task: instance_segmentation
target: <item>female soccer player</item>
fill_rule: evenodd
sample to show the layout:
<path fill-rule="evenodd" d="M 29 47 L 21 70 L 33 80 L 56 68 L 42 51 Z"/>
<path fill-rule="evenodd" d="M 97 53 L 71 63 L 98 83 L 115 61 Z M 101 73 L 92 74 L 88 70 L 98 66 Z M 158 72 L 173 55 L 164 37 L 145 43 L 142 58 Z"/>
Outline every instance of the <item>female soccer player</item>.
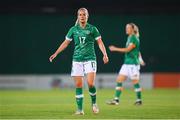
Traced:
<path fill-rule="evenodd" d="M 136 99 L 135 105 L 140 105 L 142 104 L 141 95 L 141 88 L 139 84 L 139 80 L 140 74 L 139 70 L 140 68 L 140 63 L 141 65 L 145 65 L 145 64 L 141 56 L 139 48 L 140 47 L 139 32 L 138 28 L 134 23 L 130 23 L 126 25 L 126 33 L 128 36 L 127 42 L 126 43 L 126 47 L 124 48 L 120 48 L 113 46 L 109 46 L 110 51 L 114 52 L 118 52 L 125 53 L 125 58 L 124 63 L 121 68 L 118 76 L 116 81 L 117 83 L 115 94 L 115 95 L 114 99 L 107 102 L 107 104 L 113 105 L 117 105 L 119 104 L 119 100 L 122 90 L 123 90 L 122 85 L 123 81 L 124 81 L 128 78 L 130 78 L 132 81 L 134 85 L 135 90 L 137 97 L 137 101 Z"/>
<path fill-rule="evenodd" d="M 75 81 L 76 92 L 76 96 L 77 110 L 75 113 L 77 115 L 82 115 L 84 114 L 83 107 L 83 89 L 82 91 L 83 83 L 83 78 L 84 74 L 87 74 L 87 81 L 89 89 L 89 93 L 91 97 L 92 103 L 92 110 L 94 113 L 98 113 L 99 111 L 96 101 L 96 89 L 94 84 L 96 75 L 96 71 L 97 67 L 95 51 L 94 46 L 94 42 L 96 41 L 103 55 L 103 60 L 105 65 L 109 60 L 106 51 L 105 47 L 100 34 L 96 27 L 88 23 L 87 24 L 88 18 L 89 17 L 88 10 L 85 8 L 80 8 L 77 13 L 77 20 L 75 26 L 71 27 L 69 31 L 66 36 L 65 40 L 64 41 L 52 56 L 49 57 L 50 62 L 60 53 L 67 47 L 72 40 L 74 40 L 75 46 L 73 57 L 71 75 Z"/>

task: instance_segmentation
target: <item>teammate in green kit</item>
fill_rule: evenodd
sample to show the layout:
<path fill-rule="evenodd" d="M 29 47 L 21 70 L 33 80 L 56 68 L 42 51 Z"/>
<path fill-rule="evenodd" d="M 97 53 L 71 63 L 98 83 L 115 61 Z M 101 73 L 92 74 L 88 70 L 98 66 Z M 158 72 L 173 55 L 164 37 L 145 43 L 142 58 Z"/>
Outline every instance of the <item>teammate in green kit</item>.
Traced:
<path fill-rule="evenodd" d="M 103 60 L 105 65 L 109 60 L 106 51 L 105 47 L 101 38 L 101 36 L 99 32 L 96 27 L 88 23 L 87 23 L 89 15 L 87 9 L 85 8 L 80 8 L 77 13 L 77 20 L 75 26 L 71 27 L 67 34 L 65 39 L 64 41 L 52 56 L 49 57 L 50 62 L 61 52 L 67 47 L 72 40 L 74 41 L 75 47 L 73 56 L 72 67 L 71 75 L 73 78 L 75 82 L 76 91 L 76 95 L 77 111 L 74 113 L 77 115 L 82 115 L 84 114 L 83 107 L 83 89 L 82 91 L 83 83 L 83 78 L 84 74 L 87 74 L 87 81 L 89 89 L 89 93 L 91 97 L 92 105 L 92 111 L 95 113 L 99 113 L 99 109 L 96 102 L 96 88 L 94 84 L 95 82 L 96 73 L 97 67 L 95 51 L 94 46 L 94 42 L 96 41 L 103 55 Z"/>
<path fill-rule="evenodd" d="M 134 85 L 134 87 L 137 97 L 137 101 L 136 99 L 135 105 L 140 105 L 142 104 L 141 93 L 141 88 L 139 84 L 140 72 L 139 73 L 140 67 L 140 63 L 141 65 L 145 65 L 145 64 L 141 56 L 140 52 L 140 48 L 139 31 L 137 26 L 133 23 L 130 23 L 126 25 L 126 33 L 128 36 L 127 42 L 126 43 L 126 47 L 124 48 L 120 48 L 113 46 L 109 46 L 110 51 L 114 52 L 118 52 L 125 53 L 125 58 L 124 63 L 121 68 L 118 76 L 116 81 L 117 83 L 114 99 L 107 101 L 107 104 L 112 105 L 118 105 L 119 103 L 119 99 L 123 89 L 122 84 L 127 78 L 131 79 Z"/>

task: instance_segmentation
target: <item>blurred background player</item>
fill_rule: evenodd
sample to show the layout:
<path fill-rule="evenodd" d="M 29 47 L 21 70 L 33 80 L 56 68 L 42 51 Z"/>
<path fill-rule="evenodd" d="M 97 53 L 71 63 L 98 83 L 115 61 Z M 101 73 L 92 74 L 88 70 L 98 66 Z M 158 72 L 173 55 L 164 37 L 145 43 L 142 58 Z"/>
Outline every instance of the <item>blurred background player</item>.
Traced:
<path fill-rule="evenodd" d="M 134 87 L 137 97 L 137 101 L 136 99 L 135 105 L 140 105 L 142 104 L 141 93 L 141 88 L 139 84 L 140 74 L 140 64 L 144 66 L 145 64 L 142 58 L 140 51 L 140 47 L 139 32 L 138 28 L 134 23 L 130 23 L 126 25 L 126 33 L 128 36 L 125 48 L 119 48 L 112 45 L 113 46 L 109 46 L 110 51 L 114 52 L 118 52 L 125 53 L 125 58 L 124 63 L 121 68 L 118 76 L 116 81 L 117 83 L 115 94 L 115 96 L 113 100 L 107 101 L 107 104 L 114 105 L 118 105 L 119 103 L 119 99 L 123 89 L 122 84 L 127 78 L 131 79 L 134 85 Z"/>
<path fill-rule="evenodd" d="M 89 93 L 91 97 L 92 103 L 92 109 L 94 113 L 98 113 L 99 111 L 96 101 L 96 89 L 94 84 L 95 82 L 96 72 L 97 68 L 96 57 L 94 47 L 94 42 L 96 41 L 100 49 L 103 54 L 103 60 L 105 64 L 109 62 L 108 58 L 104 44 L 101 38 L 101 36 L 96 27 L 88 23 L 87 24 L 88 18 L 89 17 L 88 10 L 85 8 L 80 8 L 78 11 L 77 16 L 77 20 L 75 26 L 71 27 L 68 33 L 67 33 L 65 41 L 63 42 L 57 50 L 49 59 L 52 62 L 53 59 L 68 46 L 71 41 L 74 40 L 75 46 L 73 58 L 71 75 L 75 81 L 76 93 L 76 99 L 78 110 L 74 113 L 78 115 L 82 115 L 84 114 L 83 107 L 83 89 L 82 91 L 83 83 L 83 78 L 84 74 L 87 74 L 87 81 L 89 89 Z"/>

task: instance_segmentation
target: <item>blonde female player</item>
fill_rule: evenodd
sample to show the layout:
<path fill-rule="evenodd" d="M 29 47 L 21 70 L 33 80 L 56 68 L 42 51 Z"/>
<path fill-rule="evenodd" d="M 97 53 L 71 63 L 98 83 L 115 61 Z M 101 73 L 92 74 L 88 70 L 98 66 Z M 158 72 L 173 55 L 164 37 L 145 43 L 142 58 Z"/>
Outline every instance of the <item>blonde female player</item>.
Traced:
<path fill-rule="evenodd" d="M 92 110 L 94 113 L 98 113 L 99 111 L 96 101 L 96 89 L 94 84 L 95 84 L 96 71 L 97 67 L 95 51 L 94 46 L 94 42 L 96 41 L 103 55 L 103 60 L 105 65 L 109 60 L 106 51 L 105 47 L 101 38 L 101 36 L 96 27 L 88 23 L 87 24 L 88 18 L 89 17 L 88 10 L 85 8 L 80 8 L 77 13 L 77 20 L 75 26 L 71 27 L 69 31 L 66 36 L 65 40 L 64 41 L 52 56 L 49 57 L 50 62 L 60 53 L 67 47 L 72 40 L 74 40 L 75 46 L 73 57 L 72 66 L 71 76 L 72 76 L 75 82 L 76 91 L 76 95 L 77 111 L 74 113 L 77 115 L 82 115 L 84 114 L 83 107 L 83 89 L 82 91 L 83 83 L 83 78 L 84 74 L 87 74 L 87 81 L 89 89 L 89 93 L 91 97 L 92 103 Z"/>
<path fill-rule="evenodd" d="M 126 25 L 126 33 L 128 36 L 127 42 L 126 43 L 126 47 L 124 48 L 120 48 L 113 46 L 109 46 L 110 51 L 114 52 L 118 52 L 125 53 L 125 58 L 124 63 L 121 68 L 118 76 L 116 81 L 117 83 L 115 94 L 115 96 L 113 100 L 107 101 L 107 104 L 112 105 L 118 105 L 119 103 L 119 99 L 123 89 L 122 87 L 122 83 L 128 78 L 130 78 L 132 81 L 133 82 L 135 91 L 137 96 L 137 101 L 136 99 L 135 105 L 140 105 L 142 104 L 141 95 L 141 88 L 139 84 L 140 72 L 139 73 L 140 67 L 140 63 L 141 65 L 145 65 L 145 64 L 141 56 L 141 54 L 139 48 L 140 47 L 139 32 L 138 28 L 134 23 L 130 23 Z"/>

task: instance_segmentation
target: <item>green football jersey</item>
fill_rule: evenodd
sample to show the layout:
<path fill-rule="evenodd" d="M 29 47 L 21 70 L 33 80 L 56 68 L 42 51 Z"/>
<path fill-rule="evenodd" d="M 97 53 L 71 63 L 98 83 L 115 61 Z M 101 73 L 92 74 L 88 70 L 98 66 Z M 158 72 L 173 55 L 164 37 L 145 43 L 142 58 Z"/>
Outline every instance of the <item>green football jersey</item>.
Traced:
<path fill-rule="evenodd" d="M 74 40 L 75 46 L 73 57 L 73 61 L 81 62 L 86 61 L 92 60 L 96 60 L 95 50 L 94 48 L 94 44 L 95 40 L 98 40 L 101 36 L 99 32 L 96 27 L 92 25 L 87 23 L 85 28 L 82 28 L 79 24 L 75 26 L 71 27 L 66 36 L 66 40 Z"/>
<path fill-rule="evenodd" d="M 140 45 L 140 41 L 139 38 L 134 35 L 131 35 L 130 37 L 129 35 L 126 43 L 126 47 L 128 47 L 131 43 L 135 45 L 136 47 L 132 50 L 129 52 L 125 53 L 125 57 L 124 64 L 137 64 L 135 65 L 139 64 L 139 57 L 140 47 L 139 49 Z"/>

